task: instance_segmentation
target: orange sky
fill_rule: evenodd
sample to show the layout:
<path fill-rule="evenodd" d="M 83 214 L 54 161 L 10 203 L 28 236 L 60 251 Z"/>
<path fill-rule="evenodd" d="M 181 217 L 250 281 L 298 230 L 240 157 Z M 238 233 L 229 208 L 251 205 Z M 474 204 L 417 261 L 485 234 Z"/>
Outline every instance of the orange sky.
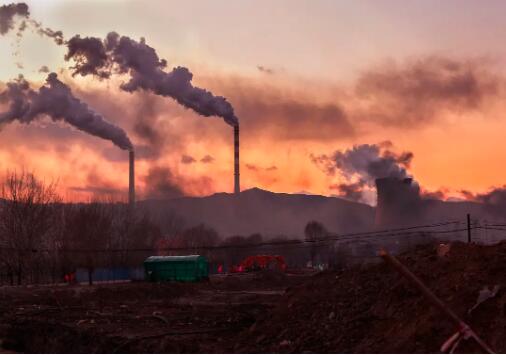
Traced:
<path fill-rule="evenodd" d="M 504 102 L 502 54 L 488 50 L 473 36 L 466 51 L 459 52 L 449 45 L 458 29 L 448 28 L 447 42 L 430 34 L 443 24 L 437 18 L 425 28 L 418 20 L 411 24 L 403 22 L 402 14 L 385 13 L 385 8 L 395 1 L 387 1 L 382 9 L 367 1 L 360 6 L 348 3 L 341 11 L 364 11 L 375 19 L 364 32 L 380 31 L 379 38 L 385 46 L 375 52 L 365 33 L 351 31 L 347 37 L 306 18 L 304 12 L 307 2 L 297 1 L 293 11 L 302 19 L 301 26 L 315 32 L 310 36 L 307 32 L 294 41 L 308 55 L 296 54 L 285 45 L 292 37 L 276 24 L 270 25 L 273 35 L 284 39 L 281 46 L 261 42 L 261 37 L 243 28 L 239 30 L 234 41 L 221 25 L 211 31 L 223 42 L 231 42 L 221 50 L 221 42 L 208 38 L 209 22 L 198 10 L 193 23 L 186 25 L 176 13 L 167 24 L 153 13 L 167 6 L 162 1 L 144 10 L 129 1 L 127 6 L 143 12 L 142 21 L 121 10 L 113 21 L 102 13 L 113 9 L 113 4 L 79 2 L 73 7 L 66 3 L 48 0 L 46 9 L 34 2 L 32 14 L 47 25 L 63 29 L 66 34 L 105 35 L 108 30 L 121 30 L 132 36 L 143 35 L 171 65 L 187 65 L 194 74 L 194 84 L 229 98 L 241 120 L 241 188 L 257 187 L 280 192 L 307 192 L 328 195 L 336 193 L 329 186 L 343 180 L 340 176 L 326 176 L 310 159 L 311 155 L 329 154 L 358 144 L 391 141 L 396 152 L 411 151 L 414 155 L 410 172 L 425 190 L 449 189 L 456 196 L 461 189 L 479 192 L 504 184 L 506 153 L 503 146 Z M 141 93 L 127 94 L 117 90 L 121 78 L 106 82 L 72 77 L 64 72 L 59 78 L 73 88 L 75 94 L 108 119 L 124 128 L 141 153 L 137 162 L 137 187 L 141 198 L 153 193 L 148 178 L 153 169 L 169 169 L 171 182 L 187 194 L 200 195 L 232 190 L 232 130 L 219 118 L 204 118 L 180 107 L 170 99 Z M 3 143 L 0 147 L 0 171 L 25 169 L 46 180 L 58 180 L 62 195 L 69 200 L 88 199 L 95 193 L 115 192 L 117 199 L 126 196 L 128 172 L 127 155 L 111 144 L 63 125 L 43 122 L 29 126 L 17 124 L 2 127 Z M 45 39 L 28 35 L 21 43 L 20 55 L 0 67 L 0 81 L 5 83 L 20 71 L 31 81 L 42 81 L 43 75 L 36 73 L 36 68 L 48 64 L 53 70 L 70 65 L 62 60 L 64 51 Z M 404 25 L 407 33 L 425 33 L 419 47 L 414 47 L 406 33 L 392 40 L 387 19 Z M 247 1 L 242 9 L 225 0 L 215 6 L 231 11 L 230 16 L 244 16 L 247 8 L 254 12 L 262 11 Z M 76 24 L 62 18 L 77 11 L 95 13 L 96 26 L 76 18 Z M 324 12 L 335 6 L 321 0 L 311 11 L 319 12 L 323 23 L 332 23 Z M 140 123 L 147 124 L 157 137 L 156 143 L 139 134 L 135 127 Z M 252 40 L 245 47 L 249 57 L 241 57 L 234 47 L 245 38 Z M 0 50 L 10 49 L 14 40 L 11 36 L 0 37 Z M 341 29 L 353 29 L 365 20 L 357 17 L 354 22 L 348 19 Z M 258 31 L 263 32 L 274 19 L 262 12 L 264 20 Z M 141 158 L 145 147 L 157 151 L 151 158 Z M 195 163 L 183 164 L 182 155 L 194 157 Z M 20 58 L 24 63 L 25 69 L 15 68 L 13 63 Z M 210 164 L 199 161 L 207 154 L 215 158 Z M 495 28 L 495 14 L 484 13 L 491 18 L 488 26 Z M 463 10 L 459 22 L 471 21 Z M 278 20 L 288 25 L 290 20 L 283 14 Z M 395 53 L 386 51 L 396 43 L 399 49 Z M 488 24 L 484 21 L 479 31 L 486 32 Z M 323 43 L 311 45 L 315 37 Z M 165 30 L 169 41 L 162 41 Z M 270 71 L 256 69 L 259 64 Z M 142 22 L 150 22 L 143 31 Z"/>

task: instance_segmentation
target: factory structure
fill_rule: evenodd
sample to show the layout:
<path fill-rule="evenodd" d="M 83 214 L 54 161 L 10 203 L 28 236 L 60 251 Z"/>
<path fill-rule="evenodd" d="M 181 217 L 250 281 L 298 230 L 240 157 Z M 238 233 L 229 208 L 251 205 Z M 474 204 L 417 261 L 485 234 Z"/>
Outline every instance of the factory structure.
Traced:
<path fill-rule="evenodd" d="M 375 227 L 405 226 L 415 224 L 421 220 L 423 209 L 423 204 L 421 199 L 419 186 L 410 178 L 384 177 L 386 178 L 379 178 L 375 180 L 377 191 L 377 203 L 375 219 Z"/>
<path fill-rule="evenodd" d="M 238 195 L 240 192 L 240 154 L 239 129 L 239 125 L 235 124 L 233 132 L 234 142 L 234 194 Z M 133 150 L 129 150 L 129 179 L 128 202 L 130 208 L 134 208 L 136 200 L 135 191 L 135 154 Z"/>
<path fill-rule="evenodd" d="M 135 206 L 135 158 L 134 151 L 130 149 L 129 154 L 129 195 L 128 202 L 131 209 Z"/>
<path fill-rule="evenodd" d="M 240 172 L 239 151 L 239 125 L 237 124 L 235 125 L 234 126 L 234 193 L 239 195 L 240 191 Z"/>

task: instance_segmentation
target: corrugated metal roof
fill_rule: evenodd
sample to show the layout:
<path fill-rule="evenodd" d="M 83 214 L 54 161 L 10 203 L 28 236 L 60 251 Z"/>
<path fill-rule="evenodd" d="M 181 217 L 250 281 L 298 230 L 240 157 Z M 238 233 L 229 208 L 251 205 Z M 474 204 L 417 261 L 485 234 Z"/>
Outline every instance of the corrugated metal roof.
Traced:
<path fill-rule="evenodd" d="M 198 255 L 187 255 L 185 256 L 151 256 L 146 259 L 145 262 L 154 262 L 173 261 L 196 261 L 200 258 L 202 258 L 202 256 Z"/>

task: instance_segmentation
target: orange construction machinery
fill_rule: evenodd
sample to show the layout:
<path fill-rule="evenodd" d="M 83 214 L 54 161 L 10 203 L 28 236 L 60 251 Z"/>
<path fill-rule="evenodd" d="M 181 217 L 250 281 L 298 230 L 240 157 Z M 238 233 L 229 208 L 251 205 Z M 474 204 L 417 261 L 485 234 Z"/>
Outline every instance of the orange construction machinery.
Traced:
<path fill-rule="evenodd" d="M 238 265 L 232 267 L 230 271 L 234 273 L 241 272 L 248 272 L 268 269 L 272 270 L 285 271 L 286 269 L 286 264 L 285 260 L 283 256 L 275 255 L 256 255 L 254 256 L 250 256 L 241 261 Z"/>

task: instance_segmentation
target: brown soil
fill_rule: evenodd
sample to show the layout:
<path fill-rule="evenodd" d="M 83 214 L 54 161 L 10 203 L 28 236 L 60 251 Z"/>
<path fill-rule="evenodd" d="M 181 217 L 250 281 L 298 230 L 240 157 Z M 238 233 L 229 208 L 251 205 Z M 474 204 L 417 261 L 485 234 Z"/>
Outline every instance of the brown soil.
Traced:
<path fill-rule="evenodd" d="M 288 291 L 272 314 L 259 321 L 248 331 L 240 335 L 239 345 L 235 350 L 239 352 L 267 352 L 370 353 L 438 353 L 440 347 L 456 330 L 454 325 L 436 309 L 409 283 L 387 265 L 382 263 L 377 265 L 338 272 L 321 273 L 308 282 Z M 443 300 L 496 351 L 502 353 L 506 352 L 506 339 L 503 334 L 506 329 L 505 307 L 506 301 L 506 243 L 490 247 L 454 243 L 448 256 L 441 258 L 436 255 L 435 246 L 422 247 L 399 258 L 409 269 L 423 280 L 433 292 Z M 492 286 L 497 284 L 501 286 L 499 293 L 479 306 L 469 315 L 468 310 L 475 304 L 480 290 L 485 286 Z M 456 352 L 483 352 L 472 340 L 460 342 Z"/>
<path fill-rule="evenodd" d="M 318 274 L 281 275 L 269 272 L 215 277 L 210 282 L 194 284 L 170 283 L 166 284 L 132 283 L 94 286 L 52 287 L 0 287 L 0 338 L 5 349 L 21 352 L 91 353 L 174 352 L 241 352 L 398 353 L 437 353 L 442 343 L 456 331 L 455 326 L 425 300 L 417 290 L 387 265 L 379 263 L 374 265 Z M 497 352 L 506 352 L 506 319 L 505 315 L 506 293 L 506 243 L 488 247 L 454 243 L 447 257 L 438 257 L 434 246 L 424 246 L 398 258 L 460 316 Z M 468 314 L 483 286 L 501 285 L 499 293 Z M 468 339 L 459 345 L 456 352 L 482 352 L 472 341 Z"/>
<path fill-rule="evenodd" d="M 260 315 L 269 312 L 277 303 L 288 286 L 300 283 L 308 277 L 303 275 L 284 276 L 259 273 L 213 277 L 210 282 L 196 283 L 131 283 L 90 286 L 68 286 L 8 287 L 0 288 L 0 338 L 3 349 L 32 353 L 84 353 L 166 352 L 175 353 L 220 352 L 225 348 L 229 348 L 233 338 L 253 324 Z"/>

